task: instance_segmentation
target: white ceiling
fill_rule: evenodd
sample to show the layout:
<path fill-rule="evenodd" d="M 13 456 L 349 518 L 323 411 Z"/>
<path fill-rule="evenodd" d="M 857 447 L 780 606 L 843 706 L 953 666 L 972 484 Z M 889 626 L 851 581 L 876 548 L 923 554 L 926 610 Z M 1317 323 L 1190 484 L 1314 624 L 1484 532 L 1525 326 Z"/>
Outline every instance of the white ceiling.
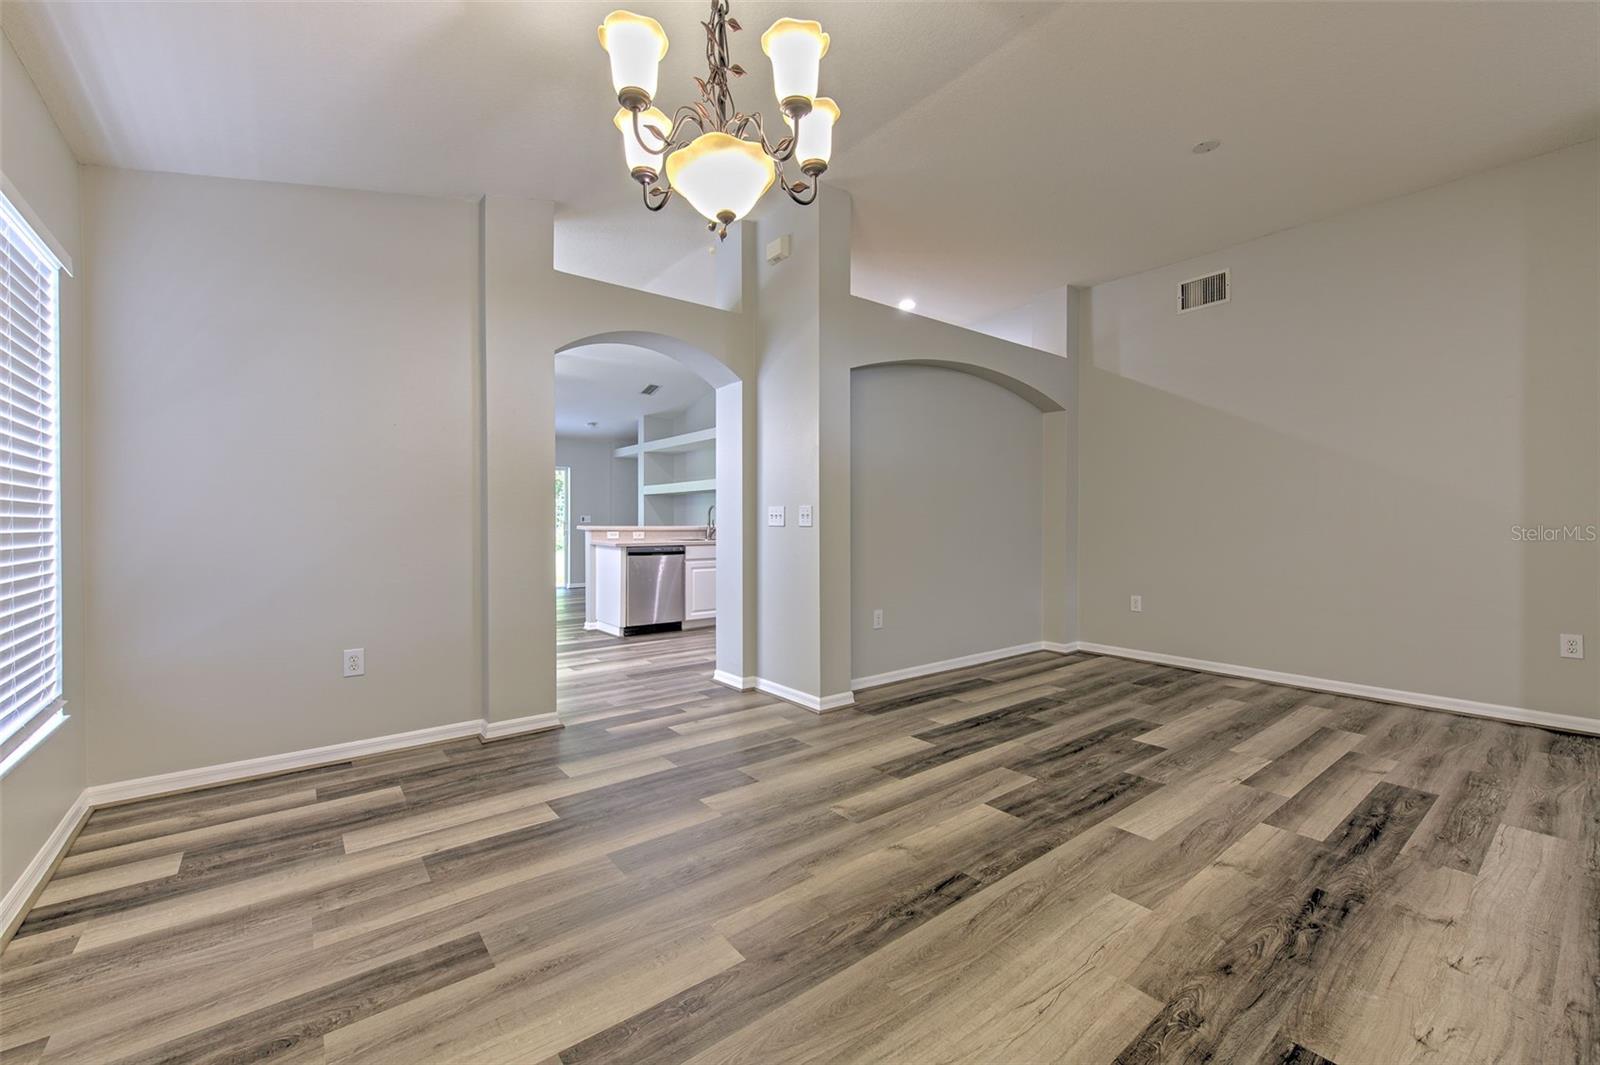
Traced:
<path fill-rule="evenodd" d="M 593 344 L 560 353 L 555 359 L 555 428 L 558 435 L 635 440 L 639 416 L 677 411 L 713 391 L 709 385 L 675 359 L 647 349 L 621 344 Z M 650 396 L 641 395 L 642 388 L 653 383 L 661 388 Z"/>
<path fill-rule="evenodd" d="M 1045 289 L 1125 275 L 1600 134 L 1600 3 L 1247 3 L 735 2 L 734 56 L 753 72 L 735 86 L 744 107 L 773 110 L 758 32 L 780 14 L 820 18 L 833 37 L 822 86 L 843 108 L 832 180 L 856 197 L 854 291 L 885 302 L 914 295 L 922 312 L 964 323 L 985 318 Z M 685 205 L 645 218 L 621 163 L 606 65 L 593 30 L 613 3 L 181 3 L 72 3 L 5 0 L 2 23 L 81 161 L 125 167 L 441 195 L 518 194 L 562 203 L 557 257 L 563 269 L 708 301 L 711 269 L 704 229 Z M 702 57 L 702 0 L 633 0 L 662 21 L 674 43 L 662 70 L 663 101 L 686 101 Z M 1219 151 L 1193 156 L 1190 146 L 1215 137 Z"/>

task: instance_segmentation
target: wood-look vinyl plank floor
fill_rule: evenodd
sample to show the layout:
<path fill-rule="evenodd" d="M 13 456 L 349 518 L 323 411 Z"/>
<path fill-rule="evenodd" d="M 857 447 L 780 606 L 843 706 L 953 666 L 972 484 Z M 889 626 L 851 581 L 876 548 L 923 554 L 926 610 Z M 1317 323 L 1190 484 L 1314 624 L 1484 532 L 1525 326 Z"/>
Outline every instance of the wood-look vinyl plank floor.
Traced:
<path fill-rule="evenodd" d="M 1600 1062 L 1600 740 L 1089 654 L 1036 653 L 858 693 L 857 707 L 819 717 L 772 697 L 713 685 L 714 629 L 619 639 L 583 630 L 581 592 L 557 600 L 561 732 L 494 741 L 461 740 L 95 811 L 0 957 L 0 1065 L 145 1062 L 406 1063 L 753 1062 L 1089 1062 Z"/>

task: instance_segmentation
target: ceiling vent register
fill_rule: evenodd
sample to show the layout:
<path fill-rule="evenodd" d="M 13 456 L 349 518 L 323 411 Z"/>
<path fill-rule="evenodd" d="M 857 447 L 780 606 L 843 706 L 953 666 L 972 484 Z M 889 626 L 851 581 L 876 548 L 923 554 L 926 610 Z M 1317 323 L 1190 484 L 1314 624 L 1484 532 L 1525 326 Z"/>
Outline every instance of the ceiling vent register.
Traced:
<path fill-rule="evenodd" d="M 1228 301 L 1231 294 L 1230 278 L 1227 269 L 1218 272 L 1183 282 L 1178 286 L 1178 312 L 1181 313 Z"/>

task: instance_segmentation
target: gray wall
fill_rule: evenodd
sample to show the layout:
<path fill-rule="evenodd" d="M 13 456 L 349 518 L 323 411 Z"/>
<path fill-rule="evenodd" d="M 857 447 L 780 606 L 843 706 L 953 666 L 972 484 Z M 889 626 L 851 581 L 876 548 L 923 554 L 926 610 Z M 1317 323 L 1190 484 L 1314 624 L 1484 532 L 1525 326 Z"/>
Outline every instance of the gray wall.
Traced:
<path fill-rule="evenodd" d="M 997 385 L 962 372 L 910 365 L 860 368 L 851 373 L 851 479 L 852 659 L 855 679 L 1039 641 L 1041 629 L 1042 414 L 1034 405 Z M 884 629 L 872 629 L 872 610 L 884 610 Z"/>
<path fill-rule="evenodd" d="M 77 277 L 61 277 L 61 455 L 63 582 L 63 680 L 69 718 L 0 781 L 0 895 L 9 890 L 78 796 L 85 783 L 85 737 L 91 712 L 84 685 L 85 642 L 83 628 L 83 405 L 84 389 L 82 305 L 86 265 L 80 240 L 79 168 L 8 41 L 0 36 L 0 172 L 36 219 L 74 261 Z"/>
<path fill-rule="evenodd" d="M 583 533 L 575 531 L 581 517 L 588 516 L 593 524 L 631 524 L 636 520 L 633 508 L 637 487 L 634 460 L 614 459 L 613 451 L 626 443 L 592 438 L 557 435 L 555 443 L 556 466 L 568 466 L 571 471 L 571 519 L 573 526 L 569 579 L 574 584 L 586 584 Z"/>
<path fill-rule="evenodd" d="M 475 608 L 475 376 L 478 252 L 474 203 L 90 168 L 85 171 L 84 210 L 92 272 L 87 314 L 93 346 L 87 428 L 94 447 L 87 478 L 93 521 L 87 532 L 91 701 L 112 709 L 96 719 L 89 746 L 89 779 L 96 783 L 301 749 L 480 717 L 482 669 Z M 366 647 L 367 676 L 342 679 L 340 649 Z"/>
<path fill-rule="evenodd" d="M 1092 289 L 1089 301 L 1087 359 L 1081 378 L 1081 624 L 1088 641 L 1398 689 L 1591 717 L 1600 710 L 1600 544 L 1517 542 L 1511 527 L 1600 522 L 1600 287 L 1596 144 L 1592 142 Z M 1232 271 L 1233 301 L 1180 316 L 1174 311 L 1176 283 L 1224 266 Z M 1587 633 L 1590 652 L 1582 662 L 1557 657 L 1561 632 Z M 1143 613 L 1129 612 L 1131 594 L 1143 595 Z"/>

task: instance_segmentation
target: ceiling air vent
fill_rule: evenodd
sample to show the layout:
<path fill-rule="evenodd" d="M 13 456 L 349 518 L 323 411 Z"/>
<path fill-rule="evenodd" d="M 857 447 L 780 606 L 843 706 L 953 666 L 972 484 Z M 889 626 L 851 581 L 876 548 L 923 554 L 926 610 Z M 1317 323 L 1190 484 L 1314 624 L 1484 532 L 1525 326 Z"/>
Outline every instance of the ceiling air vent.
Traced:
<path fill-rule="evenodd" d="M 641 390 L 641 394 L 646 396 L 653 395 L 661 387 L 657 384 L 651 383 L 653 384 L 648 384 Z"/>
<path fill-rule="evenodd" d="M 1178 297 L 1178 311 L 1181 313 L 1210 305 L 1229 301 L 1230 294 L 1229 271 L 1223 270 L 1215 273 L 1183 282 L 1179 286 Z"/>

